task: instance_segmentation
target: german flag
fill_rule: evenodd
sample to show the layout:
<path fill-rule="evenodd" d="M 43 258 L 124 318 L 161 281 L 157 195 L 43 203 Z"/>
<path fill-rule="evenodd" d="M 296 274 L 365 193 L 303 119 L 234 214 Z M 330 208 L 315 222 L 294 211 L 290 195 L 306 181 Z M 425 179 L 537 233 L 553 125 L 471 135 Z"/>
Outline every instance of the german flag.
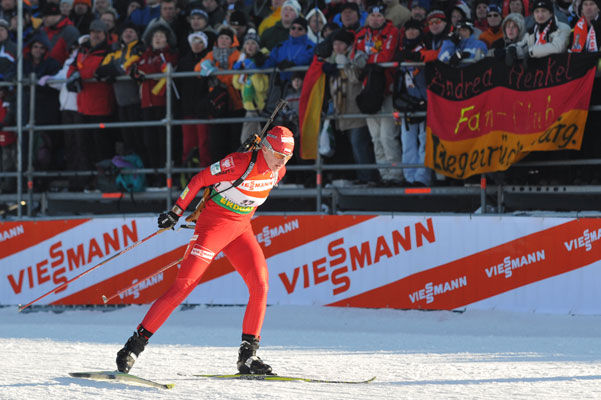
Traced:
<path fill-rule="evenodd" d="M 300 148 L 300 157 L 303 159 L 316 159 L 321 120 L 321 111 L 323 103 L 326 79 L 326 75 L 322 71 L 323 62 L 314 57 L 313 61 L 304 78 L 299 105 L 299 119 L 300 139 L 301 143 Z"/>

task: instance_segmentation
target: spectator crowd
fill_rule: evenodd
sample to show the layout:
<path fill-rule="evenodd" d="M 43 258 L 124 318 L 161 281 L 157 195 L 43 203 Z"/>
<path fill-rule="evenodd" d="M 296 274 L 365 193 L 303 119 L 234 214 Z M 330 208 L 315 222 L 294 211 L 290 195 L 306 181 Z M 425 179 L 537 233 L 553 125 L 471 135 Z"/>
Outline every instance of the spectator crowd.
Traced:
<path fill-rule="evenodd" d="M 0 79 L 14 82 L 18 57 L 22 56 L 25 76 L 33 72 L 37 78 L 34 117 L 35 125 L 114 122 L 159 121 L 166 117 L 166 80 L 146 77 L 164 71 L 169 63 L 176 72 L 197 72 L 196 76 L 175 79 L 173 102 L 174 117 L 180 119 L 250 118 L 268 115 L 280 98 L 286 98 L 290 106 L 277 117 L 298 135 L 298 106 L 305 73 L 289 71 L 290 67 L 319 65 L 327 76 L 323 114 L 386 113 L 397 117 L 324 120 L 318 147 L 326 162 L 370 164 L 396 163 L 422 164 L 425 156 L 425 117 L 415 117 L 405 111 L 426 111 L 427 98 L 424 64 L 403 64 L 398 67 L 383 68 L 376 64 L 394 61 L 428 63 L 438 59 L 460 69 L 462 61 L 494 57 L 509 65 L 562 52 L 598 52 L 601 38 L 600 0 L 386 0 L 382 1 L 356 0 L 27 0 L 24 4 L 23 54 L 17 54 L 17 0 L 0 0 Z M 164 126 L 54 131 L 36 131 L 32 145 L 35 170 L 93 170 L 100 161 L 119 155 L 136 155 L 147 168 L 164 168 L 166 160 L 166 134 Z M 237 149 L 247 138 L 261 129 L 260 122 L 247 121 L 224 124 L 190 124 L 175 128 L 171 145 L 175 166 L 205 167 Z M 359 184 L 379 186 L 429 186 L 440 180 L 428 168 L 382 169 L 340 173 L 332 177 L 352 180 Z M 16 109 L 14 87 L 0 86 L 0 172 L 17 170 L 17 135 L 2 128 L 15 125 Z M 599 120 L 590 112 L 580 157 L 595 157 L 601 144 L 596 133 Z M 77 191 L 94 188 L 88 178 L 69 179 L 69 190 Z M 298 173 L 289 175 L 288 182 L 312 185 L 311 175 Z M 0 192 L 15 192 L 16 182 L 14 178 L 0 179 Z M 148 175 L 148 186 L 165 186 L 164 174 Z M 21 105 L 26 124 L 29 117 L 28 90 Z M 234 70 L 236 74 L 214 75 L 219 70 Z M 581 176 L 577 179 L 595 180 L 594 176 Z M 43 190 L 46 182 L 40 181 L 35 184 Z M 122 75 L 132 79 L 115 80 Z"/>

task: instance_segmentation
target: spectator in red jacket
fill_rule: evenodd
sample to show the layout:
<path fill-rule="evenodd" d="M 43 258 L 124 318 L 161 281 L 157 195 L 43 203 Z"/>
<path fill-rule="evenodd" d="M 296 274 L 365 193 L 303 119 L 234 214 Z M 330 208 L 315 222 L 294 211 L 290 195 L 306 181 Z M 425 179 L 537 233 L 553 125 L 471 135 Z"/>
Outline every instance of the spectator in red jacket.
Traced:
<path fill-rule="evenodd" d="M 77 101 L 77 111 L 76 123 L 98 123 L 107 122 L 113 112 L 114 106 L 114 97 L 113 90 L 110 84 L 103 82 L 92 82 L 86 81 L 95 77 L 95 73 L 110 49 L 107 43 L 107 26 L 100 20 L 94 20 L 90 26 L 90 39 L 81 45 L 75 63 L 71 64 L 67 76 L 69 81 L 66 86 L 70 91 L 78 92 Z M 95 129 L 91 130 L 68 131 L 65 137 L 67 154 L 74 154 L 78 152 L 87 153 L 88 165 L 71 165 L 69 169 L 87 169 L 96 163 L 113 155 L 114 150 L 111 146 L 112 140 L 110 133 L 102 129 Z M 82 160 L 79 156 L 72 158 Z M 92 139 L 91 144 L 88 138 Z"/>
<path fill-rule="evenodd" d="M 61 15 L 60 7 L 57 4 L 47 3 L 42 12 L 43 26 L 43 30 L 46 34 L 50 43 L 51 48 L 49 53 L 49 57 L 54 58 L 62 65 L 69 56 L 69 50 L 79 37 L 80 33 L 70 20 L 70 19 Z"/>
<path fill-rule="evenodd" d="M 148 34 L 150 38 L 150 44 L 140 58 L 132 66 L 129 73 L 140 83 L 140 92 L 142 116 L 145 121 L 156 121 L 165 118 L 166 108 L 166 88 L 165 79 L 145 79 L 145 74 L 157 74 L 165 71 L 168 62 L 175 68 L 177 61 L 177 53 L 172 49 L 168 38 L 173 35 L 163 24 L 156 24 Z M 165 128 L 160 126 L 144 127 L 144 143 L 148 152 L 144 159 L 144 165 L 151 168 L 161 168 L 165 166 Z M 158 174 L 150 179 L 150 186 L 164 186 L 164 181 Z"/>

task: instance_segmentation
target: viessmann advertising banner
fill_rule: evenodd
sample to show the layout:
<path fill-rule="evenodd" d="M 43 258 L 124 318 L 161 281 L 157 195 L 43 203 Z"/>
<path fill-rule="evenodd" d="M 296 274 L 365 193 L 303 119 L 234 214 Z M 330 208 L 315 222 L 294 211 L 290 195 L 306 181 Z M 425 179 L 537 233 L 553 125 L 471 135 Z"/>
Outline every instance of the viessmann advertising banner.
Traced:
<path fill-rule="evenodd" d="M 318 305 L 410 309 L 440 309 L 447 310 L 471 308 L 562 313 L 597 314 L 601 312 L 601 297 L 597 284 L 601 279 L 601 219 L 478 216 L 261 216 L 253 219 L 253 228 L 267 259 L 270 277 L 268 304 Z M 156 231 L 156 218 L 147 217 L 11 222 L 0 223 L 0 304 L 25 304 Z M 179 264 L 156 275 L 150 275 L 182 257 L 193 230 L 183 229 L 162 233 L 41 300 L 39 304 L 103 304 L 102 296 L 114 297 L 108 304 L 139 304 L 151 302 L 165 291 L 178 273 Z M 246 304 L 248 292 L 241 278 L 223 255 L 219 254 L 187 302 L 206 304 Z"/>

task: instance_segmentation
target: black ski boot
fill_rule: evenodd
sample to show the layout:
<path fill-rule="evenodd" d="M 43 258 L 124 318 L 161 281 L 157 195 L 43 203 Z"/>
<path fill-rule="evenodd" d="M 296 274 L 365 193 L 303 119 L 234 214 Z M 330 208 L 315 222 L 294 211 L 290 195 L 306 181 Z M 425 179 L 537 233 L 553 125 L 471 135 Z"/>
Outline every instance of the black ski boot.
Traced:
<path fill-rule="evenodd" d="M 125 373 L 128 373 L 133 366 L 137 358 L 148 343 L 148 340 L 153 334 L 139 325 L 136 332 L 129 338 L 125 345 L 117 354 L 116 362 L 118 371 Z"/>
<path fill-rule="evenodd" d="M 239 349 L 239 355 L 237 363 L 237 368 L 240 374 L 274 375 L 272 368 L 261 360 L 256 354 L 256 352 L 259 347 L 259 339 L 252 335 L 242 334 L 242 342 Z"/>

